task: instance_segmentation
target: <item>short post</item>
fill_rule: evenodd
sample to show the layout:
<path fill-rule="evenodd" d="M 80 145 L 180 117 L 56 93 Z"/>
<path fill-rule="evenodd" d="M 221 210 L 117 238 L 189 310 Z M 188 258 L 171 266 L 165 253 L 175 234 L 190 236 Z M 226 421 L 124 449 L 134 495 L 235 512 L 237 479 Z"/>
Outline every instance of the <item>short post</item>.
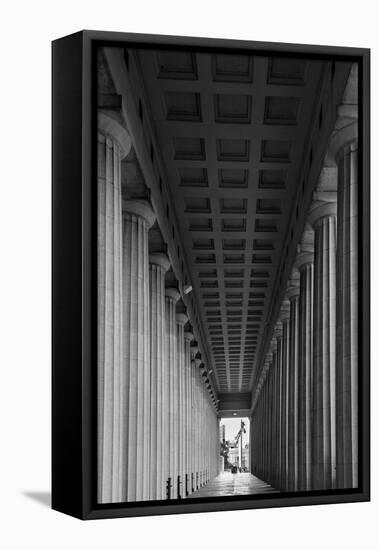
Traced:
<path fill-rule="evenodd" d="M 171 489 L 172 487 L 171 478 L 170 476 L 167 480 L 166 485 L 166 494 L 167 500 L 170 500 L 171 498 Z"/>
<path fill-rule="evenodd" d="M 178 499 L 179 499 L 183 498 L 181 497 L 181 493 L 180 489 L 181 483 L 180 475 L 178 475 L 177 480 L 177 491 Z"/>

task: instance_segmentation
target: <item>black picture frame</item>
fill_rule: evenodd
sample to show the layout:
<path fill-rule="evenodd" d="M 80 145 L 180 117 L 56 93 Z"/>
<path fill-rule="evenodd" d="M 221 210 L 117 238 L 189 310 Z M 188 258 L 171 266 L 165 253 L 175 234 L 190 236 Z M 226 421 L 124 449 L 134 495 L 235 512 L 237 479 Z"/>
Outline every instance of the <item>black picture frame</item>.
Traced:
<path fill-rule="evenodd" d="M 370 225 L 370 53 L 369 49 L 257 42 L 93 31 L 88 30 L 58 39 L 52 43 L 53 76 L 52 87 L 53 104 L 52 147 L 53 164 L 52 175 L 53 247 L 52 376 L 52 508 L 81 519 L 90 519 L 307 505 L 366 501 L 370 500 Z M 356 61 L 359 66 L 359 91 L 361 100 L 359 105 L 360 177 L 361 182 L 359 240 L 361 259 L 359 264 L 360 320 L 359 341 L 360 364 L 359 405 L 359 449 L 360 481 L 358 489 L 308 492 L 184 500 L 179 503 L 145 502 L 122 504 L 96 504 L 96 406 L 94 398 L 96 387 L 96 372 L 94 368 L 96 353 L 96 216 L 93 180 L 96 169 L 94 149 L 94 107 L 95 69 L 94 48 L 98 45 L 115 45 L 121 43 L 125 46 L 187 46 L 206 49 L 249 50 L 290 55 L 304 55 Z"/>

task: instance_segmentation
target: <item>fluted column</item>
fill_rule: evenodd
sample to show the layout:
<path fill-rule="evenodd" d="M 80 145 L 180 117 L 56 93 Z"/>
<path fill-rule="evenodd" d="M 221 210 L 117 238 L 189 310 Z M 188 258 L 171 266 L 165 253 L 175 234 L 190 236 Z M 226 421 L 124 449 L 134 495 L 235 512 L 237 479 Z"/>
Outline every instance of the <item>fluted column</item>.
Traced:
<path fill-rule="evenodd" d="M 311 445 L 312 427 L 311 423 L 312 401 L 312 375 L 313 351 L 313 254 L 309 253 L 303 253 L 298 256 L 296 260 L 296 265 L 300 273 L 299 319 L 299 446 L 298 450 L 299 474 L 299 490 L 303 491 L 311 489 Z"/>
<path fill-rule="evenodd" d="M 336 405 L 335 366 L 336 354 L 335 350 L 336 332 L 336 202 L 317 202 L 313 207 L 310 213 L 310 220 L 313 226 L 315 234 L 314 253 L 314 312 L 313 329 L 314 333 L 313 350 L 313 410 L 312 433 L 312 489 L 328 489 L 336 487 Z"/>
<path fill-rule="evenodd" d="M 165 409 L 167 401 L 167 390 L 165 382 L 165 369 L 167 369 L 165 313 L 165 273 L 170 265 L 167 255 L 160 253 L 152 253 L 149 257 L 150 293 L 150 380 L 151 384 L 150 399 L 150 500 L 165 499 L 165 489 L 163 448 L 165 437 L 164 433 L 165 427 Z"/>
<path fill-rule="evenodd" d="M 196 489 L 195 485 L 196 459 L 196 416 L 195 389 L 195 381 L 196 367 L 194 359 L 191 359 L 190 373 L 191 399 L 190 401 L 191 405 L 190 409 L 191 423 L 191 429 L 190 458 L 190 480 L 191 492 Z"/>
<path fill-rule="evenodd" d="M 264 413 L 265 435 L 265 452 L 264 475 L 264 479 L 268 479 L 270 475 L 270 466 L 271 454 L 270 450 L 271 438 L 271 432 L 270 428 L 271 418 L 271 377 L 272 357 L 272 353 L 267 353 L 265 361 L 265 381 L 263 390 L 264 406 Z"/>
<path fill-rule="evenodd" d="M 281 481 L 280 490 L 288 490 L 288 438 L 289 416 L 289 361 L 289 319 L 290 313 L 288 300 L 285 300 L 282 305 L 280 314 L 280 318 L 282 322 L 282 328 L 283 332 L 282 341 L 282 364 L 281 397 Z"/>
<path fill-rule="evenodd" d="M 200 441 L 201 431 L 201 383 L 199 371 L 199 366 L 201 363 L 201 359 L 195 357 L 195 374 L 194 403 L 195 427 L 195 461 L 194 478 L 195 488 L 198 489 L 200 485 L 200 477 L 199 479 L 201 464 L 201 445 Z"/>
<path fill-rule="evenodd" d="M 200 483 L 202 487 L 204 483 L 204 453 L 205 431 L 205 421 L 204 423 L 205 415 L 204 390 L 203 382 L 201 377 L 200 380 L 200 419 L 199 417 L 200 423 L 200 450 L 201 448 L 200 455 Z"/>
<path fill-rule="evenodd" d="M 121 433 L 124 440 L 121 467 L 126 467 L 123 473 L 122 500 L 136 501 L 149 499 L 150 471 L 150 369 L 149 274 L 148 231 L 155 218 L 150 204 L 143 200 L 129 200 L 123 202 L 123 354 L 120 384 L 122 391 L 122 418 Z"/>
<path fill-rule="evenodd" d="M 176 390 L 177 390 L 177 401 L 178 405 L 177 412 L 178 415 L 177 420 L 177 435 L 179 444 L 178 451 L 178 476 L 180 476 L 180 496 L 184 497 L 185 461 L 185 405 L 184 401 L 185 381 L 185 362 L 184 339 L 184 326 L 188 320 L 187 315 L 177 311 L 176 316 L 177 351 L 177 372 L 178 382 Z M 178 483 L 178 478 L 175 482 Z"/>
<path fill-rule="evenodd" d="M 271 466 L 271 477 L 270 481 L 273 486 L 275 486 L 277 481 L 277 470 L 278 466 L 277 462 L 278 446 L 278 408 L 279 404 L 278 393 L 278 372 L 277 349 L 277 341 L 275 335 L 271 341 L 270 347 L 272 354 L 272 412 L 271 435 L 271 451 L 272 455 Z"/>
<path fill-rule="evenodd" d="M 166 346 L 167 366 L 165 370 L 165 380 L 166 390 L 168 397 L 168 405 L 166 410 L 164 423 L 167 427 L 164 432 L 165 434 L 165 447 L 167 450 L 165 454 L 165 462 L 166 468 L 164 476 L 166 485 L 169 478 L 171 479 L 171 499 L 177 498 L 177 484 L 176 486 L 177 472 L 178 440 L 177 435 L 177 367 L 176 322 L 175 304 L 181 296 L 176 288 L 170 287 L 165 289 Z"/>
<path fill-rule="evenodd" d="M 191 492 L 191 483 L 192 461 L 192 418 L 191 411 L 192 413 L 191 369 L 192 365 L 191 354 L 191 342 L 194 338 L 193 333 L 189 330 L 185 330 L 184 335 L 185 342 L 184 346 L 185 360 L 184 358 L 185 376 L 185 435 L 185 475 L 188 477 L 184 480 L 184 485 L 187 480 L 187 487 L 183 485 L 189 495 Z"/>
<path fill-rule="evenodd" d="M 198 352 L 198 346 L 196 341 L 192 341 L 191 346 L 191 378 L 192 398 L 191 402 L 192 432 L 192 449 L 191 472 L 191 486 L 196 491 L 196 475 L 198 462 L 197 457 L 197 439 L 198 435 L 197 420 L 198 409 L 197 408 L 197 370 L 198 370 L 195 357 Z"/>
<path fill-rule="evenodd" d="M 338 188 L 337 265 L 337 362 L 336 366 L 337 408 L 337 484 L 338 488 L 345 488 L 358 487 L 358 321 L 359 317 L 358 308 L 358 151 L 357 142 L 354 141 L 343 146 L 338 155 Z"/>
<path fill-rule="evenodd" d="M 199 369 L 197 374 L 198 382 L 198 484 L 200 488 L 202 484 L 202 477 L 201 479 L 202 471 L 202 460 L 203 458 L 201 448 L 202 450 L 202 442 L 203 420 L 203 412 L 202 408 L 203 404 L 202 395 L 202 381 Z"/>
<path fill-rule="evenodd" d="M 266 397 L 267 393 L 267 389 L 266 380 L 264 380 L 263 383 L 259 398 L 261 402 L 262 408 L 261 424 L 262 430 L 262 462 L 261 466 L 262 478 L 266 479 L 267 455 L 267 426 L 266 422 L 267 406 Z"/>
<path fill-rule="evenodd" d="M 288 397 L 289 401 L 288 406 L 288 466 L 289 473 L 288 476 L 289 480 L 288 487 L 289 492 L 298 490 L 298 447 L 299 415 L 298 405 L 299 391 L 299 289 L 298 280 L 291 279 L 291 285 L 286 294 L 290 302 L 289 339 L 289 382 Z"/>
<path fill-rule="evenodd" d="M 271 406 L 270 408 L 271 402 L 271 368 L 270 370 L 271 364 L 270 359 L 268 359 L 268 369 L 266 379 L 266 412 L 265 416 L 266 430 L 266 472 L 265 479 L 268 480 L 270 476 L 270 464 L 271 454 L 270 449 L 271 437 L 270 430 Z"/>
<path fill-rule="evenodd" d="M 280 488 L 282 475 L 282 455 L 281 451 L 282 445 L 282 394 L 283 372 L 282 368 L 283 364 L 282 359 L 282 337 L 283 335 L 282 322 L 278 321 L 275 326 L 274 335 L 276 342 L 276 369 L 277 373 L 276 382 L 276 388 L 277 404 L 275 420 L 276 426 L 276 438 L 277 442 L 276 447 L 275 474 L 275 487 Z"/>
<path fill-rule="evenodd" d="M 120 455 L 123 435 L 120 431 L 120 372 L 122 352 L 122 237 L 121 160 L 130 150 L 130 139 L 125 129 L 102 113 L 98 121 L 98 131 L 97 203 L 98 213 L 97 217 L 98 253 L 97 257 L 98 273 L 98 369 L 97 375 L 98 387 L 98 483 L 97 498 L 100 503 L 121 501 Z"/>
<path fill-rule="evenodd" d="M 254 414 L 249 417 L 250 422 L 249 427 L 249 442 L 250 442 L 249 446 L 250 462 L 250 473 L 254 473 L 254 455 L 255 449 L 254 451 L 255 441 L 254 418 Z"/>

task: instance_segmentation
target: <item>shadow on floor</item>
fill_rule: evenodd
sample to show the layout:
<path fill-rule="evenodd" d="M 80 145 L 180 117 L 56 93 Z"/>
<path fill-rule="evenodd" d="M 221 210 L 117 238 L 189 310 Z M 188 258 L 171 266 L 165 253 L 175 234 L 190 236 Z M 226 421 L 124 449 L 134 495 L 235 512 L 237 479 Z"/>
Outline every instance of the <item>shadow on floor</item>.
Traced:
<path fill-rule="evenodd" d="M 51 493 L 47 491 L 24 491 L 22 494 L 26 497 L 27 497 L 44 506 L 51 507 Z"/>
<path fill-rule="evenodd" d="M 278 492 L 277 490 L 264 481 L 250 473 L 239 473 L 233 474 L 229 472 L 225 472 L 218 475 L 201 488 L 190 495 L 186 498 L 211 497 L 248 495 Z"/>

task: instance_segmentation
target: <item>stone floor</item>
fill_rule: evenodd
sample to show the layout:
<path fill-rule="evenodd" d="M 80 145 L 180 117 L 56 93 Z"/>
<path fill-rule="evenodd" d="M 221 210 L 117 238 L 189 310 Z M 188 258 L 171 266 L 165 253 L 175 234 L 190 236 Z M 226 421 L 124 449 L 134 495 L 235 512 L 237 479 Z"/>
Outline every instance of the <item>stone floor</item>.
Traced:
<path fill-rule="evenodd" d="M 225 496 L 245 495 L 275 492 L 280 492 L 268 484 L 257 477 L 249 473 L 243 473 L 233 474 L 226 472 L 217 476 L 203 487 L 186 498 Z"/>

